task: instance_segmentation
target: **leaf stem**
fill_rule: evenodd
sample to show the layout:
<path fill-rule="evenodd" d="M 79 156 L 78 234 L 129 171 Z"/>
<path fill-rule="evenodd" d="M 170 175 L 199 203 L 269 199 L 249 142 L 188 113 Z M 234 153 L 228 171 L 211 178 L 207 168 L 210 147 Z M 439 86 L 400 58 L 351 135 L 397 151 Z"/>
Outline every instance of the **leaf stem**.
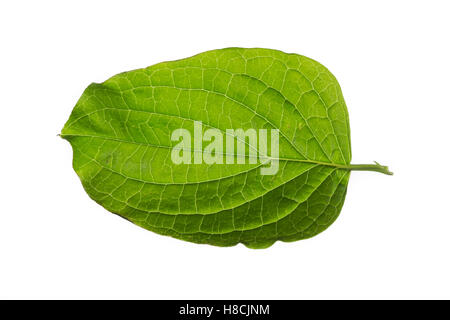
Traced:
<path fill-rule="evenodd" d="M 336 167 L 339 167 L 353 171 L 373 171 L 382 173 L 388 175 L 393 175 L 393 172 L 389 171 L 388 166 L 384 166 L 379 164 L 380 163 L 375 162 L 375 164 L 354 164 L 338 166 Z"/>
<path fill-rule="evenodd" d="M 393 175 L 393 172 L 389 171 L 388 166 L 384 166 L 375 161 L 373 162 L 376 164 L 348 164 L 350 165 L 331 163 L 323 162 L 311 160 L 294 159 L 284 158 L 277 158 L 279 159 L 270 158 L 273 160 L 278 160 L 293 161 L 305 163 L 309 163 L 332 167 L 352 171 L 370 171 L 379 172 L 388 175 Z"/>

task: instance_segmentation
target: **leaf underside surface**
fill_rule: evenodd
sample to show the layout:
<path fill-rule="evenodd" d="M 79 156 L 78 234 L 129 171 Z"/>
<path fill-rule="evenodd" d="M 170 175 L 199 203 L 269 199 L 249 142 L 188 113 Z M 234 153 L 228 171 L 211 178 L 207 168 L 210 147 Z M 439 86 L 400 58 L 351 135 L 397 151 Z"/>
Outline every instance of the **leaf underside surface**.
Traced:
<path fill-rule="evenodd" d="M 351 151 L 348 112 L 338 83 L 334 76 L 321 64 L 304 56 L 267 49 L 229 48 L 205 52 L 186 59 L 160 63 L 146 68 L 118 74 L 100 84 L 94 83 L 88 86 L 77 103 L 60 135 L 71 143 L 73 150 L 73 166 L 89 196 L 105 208 L 146 229 L 183 240 L 220 246 L 231 246 L 241 243 L 251 248 L 267 248 L 277 241 L 294 241 L 311 237 L 323 231 L 336 220 L 344 203 L 350 172 Z M 279 169 L 276 175 L 260 175 L 261 164 L 174 164 L 171 160 L 171 151 L 177 143 L 171 140 L 171 133 L 180 127 L 193 131 L 194 121 L 202 121 L 204 129 L 216 128 L 225 134 L 227 129 L 279 129 Z"/>

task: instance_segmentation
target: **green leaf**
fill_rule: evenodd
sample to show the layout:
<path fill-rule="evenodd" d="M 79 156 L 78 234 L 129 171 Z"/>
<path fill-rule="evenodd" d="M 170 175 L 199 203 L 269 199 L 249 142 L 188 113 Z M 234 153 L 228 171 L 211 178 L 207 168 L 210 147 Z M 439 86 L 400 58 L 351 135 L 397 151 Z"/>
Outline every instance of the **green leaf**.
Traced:
<path fill-rule="evenodd" d="M 277 241 L 294 241 L 311 237 L 326 229 L 337 217 L 343 205 L 351 170 L 371 170 L 390 174 L 387 168 L 378 164 L 370 165 L 351 165 L 350 129 L 347 109 L 337 80 L 324 66 L 306 57 L 268 49 L 227 48 L 205 52 L 192 57 L 119 74 L 102 83 L 89 85 L 77 103 L 60 136 L 72 144 L 74 153 L 73 166 L 89 196 L 108 210 L 154 232 L 193 242 L 222 246 L 230 246 L 242 243 L 251 248 L 265 248 Z M 182 127 L 193 134 L 196 121 L 202 121 L 202 132 L 212 128 L 226 135 L 227 129 L 279 129 L 279 156 L 270 160 L 278 160 L 279 169 L 275 175 L 262 175 L 261 170 L 268 163 L 250 161 L 251 145 L 246 141 L 246 154 L 235 154 L 247 158 L 244 164 L 173 163 L 171 154 L 179 142 L 171 139 L 172 132 Z M 201 151 L 194 147 L 184 151 L 189 158 Z M 218 156 L 227 157 L 225 151 Z"/>

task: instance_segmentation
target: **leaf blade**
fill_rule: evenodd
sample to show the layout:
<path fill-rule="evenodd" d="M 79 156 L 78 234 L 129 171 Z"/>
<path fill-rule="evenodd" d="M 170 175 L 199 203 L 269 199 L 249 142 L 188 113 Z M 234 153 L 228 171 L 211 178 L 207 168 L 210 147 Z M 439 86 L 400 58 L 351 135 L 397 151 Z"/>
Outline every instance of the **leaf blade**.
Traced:
<path fill-rule="evenodd" d="M 333 75 L 322 65 L 305 57 L 268 49 L 230 48 L 206 52 L 190 58 L 158 64 L 147 68 L 119 74 L 100 84 L 92 84 L 85 90 L 60 135 L 71 143 L 74 150 L 74 167 L 89 195 L 105 208 L 157 233 L 168 234 L 189 241 L 221 245 L 234 245 L 241 242 L 250 247 L 265 247 L 277 240 L 304 239 L 320 232 L 335 220 L 344 201 L 349 171 L 338 167 L 350 165 L 351 155 L 348 115 L 339 85 Z M 174 145 L 169 134 L 179 127 L 192 131 L 193 122 L 201 120 L 206 126 L 224 132 L 229 128 L 276 128 L 280 130 L 280 172 L 271 179 L 257 174 L 259 166 L 248 164 L 221 167 L 217 165 L 171 165 L 167 160 Z M 296 236 L 287 222 L 295 217 L 301 221 L 314 214 L 314 209 L 303 210 L 305 204 L 324 207 L 325 216 L 330 216 L 323 228 L 316 225 L 313 229 L 299 229 Z M 335 196 L 333 189 L 340 190 L 335 206 L 329 207 L 323 204 Z M 297 203 L 280 192 L 288 190 L 297 196 Z M 235 232 L 241 236 L 217 236 L 228 232 Z M 309 197 L 321 199 L 309 204 Z M 304 182 L 306 175 L 313 182 Z M 279 232 L 278 225 L 282 226 L 283 232 Z M 295 215 L 300 204 L 302 209 Z"/>

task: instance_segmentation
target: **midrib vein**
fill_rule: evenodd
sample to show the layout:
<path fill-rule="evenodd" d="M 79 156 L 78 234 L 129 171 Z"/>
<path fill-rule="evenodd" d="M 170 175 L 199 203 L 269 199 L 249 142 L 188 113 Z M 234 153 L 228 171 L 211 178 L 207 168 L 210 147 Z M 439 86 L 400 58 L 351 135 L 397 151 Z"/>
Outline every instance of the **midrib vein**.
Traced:
<path fill-rule="evenodd" d="M 162 145 L 153 144 L 141 142 L 126 140 L 110 137 L 93 135 L 73 134 L 60 134 L 61 138 L 66 139 L 70 137 L 80 137 L 102 139 L 121 143 L 125 143 L 139 145 L 149 147 L 165 149 L 172 150 L 183 150 L 194 153 L 203 153 L 203 150 L 191 149 L 185 149 Z M 291 158 L 281 157 L 278 158 L 269 156 L 260 156 L 270 161 L 280 161 L 297 162 L 313 164 L 328 166 L 337 168 L 342 169 L 346 169 L 351 170 L 350 165 L 330 163 L 313 160 Z M 259 158 L 258 156 L 254 157 L 247 154 L 216 153 L 217 155 L 226 156 L 233 156 L 247 158 Z"/>
<path fill-rule="evenodd" d="M 277 158 L 269 156 L 261 156 L 268 161 L 282 161 L 304 163 L 313 164 L 341 169 L 349 171 L 372 171 L 390 175 L 394 174 L 389 171 L 388 167 L 381 165 L 376 162 L 373 164 L 344 164 L 330 163 L 321 161 L 305 159 L 300 159 L 281 157 Z M 140 142 L 125 140 L 121 139 L 102 136 L 89 135 L 75 134 L 60 134 L 61 138 L 76 137 L 82 137 L 102 139 L 114 141 L 121 143 L 126 143 L 146 146 L 148 147 L 161 148 L 171 150 L 173 149 L 178 150 L 184 150 L 186 149 L 179 149 L 168 146 L 159 145 Z M 247 158 L 256 158 L 249 155 L 236 154 L 224 153 L 217 153 L 218 155 L 225 156 L 229 155 L 232 156 Z M 189 149 L 185 151 L 188 151 L 194 153 L 199 153 L 203 150 Z"/>

